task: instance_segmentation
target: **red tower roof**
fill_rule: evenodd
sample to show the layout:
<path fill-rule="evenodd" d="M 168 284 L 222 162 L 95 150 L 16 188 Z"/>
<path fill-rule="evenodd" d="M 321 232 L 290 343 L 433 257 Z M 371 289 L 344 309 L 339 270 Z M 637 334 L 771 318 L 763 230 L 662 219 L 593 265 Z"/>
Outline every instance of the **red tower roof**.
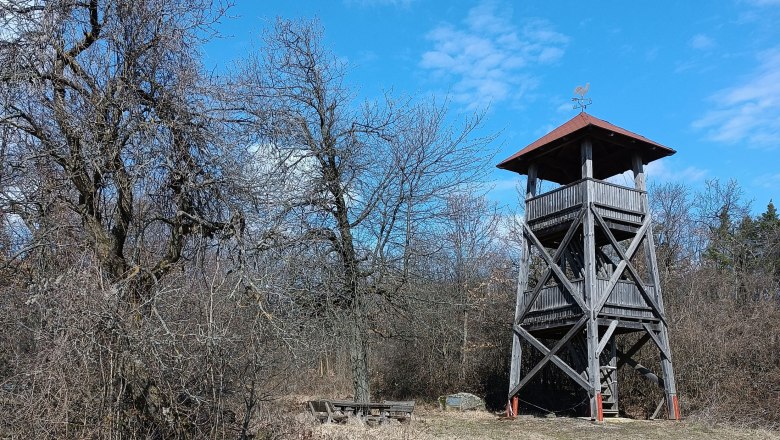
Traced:
<path fill-rule="evenodd" d="M 528 166 L 533 162 L 538 164 L 538 178 L 564 184 L 571 183 L 581 178 L 580 141 L 587 139 L 593 143 L 593 157 L 594 177 L 600 179 L 612 176 L 632 169 L 631 158 L 634 152 L 638 152 L 645 164 L 658 159 L 674 154 L 676 151 L 637 134 L 582 112 L 565 123 L 497 165 L 497 167 L 527 175 Z"/>

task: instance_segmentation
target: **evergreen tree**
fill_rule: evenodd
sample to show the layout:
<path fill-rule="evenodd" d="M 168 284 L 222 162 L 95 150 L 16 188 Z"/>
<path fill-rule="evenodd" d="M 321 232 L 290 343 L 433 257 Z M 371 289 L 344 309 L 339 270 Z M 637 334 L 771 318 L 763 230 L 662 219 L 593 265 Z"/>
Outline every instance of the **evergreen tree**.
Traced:
<path fill-rule="evenodd" d="M 761 259 L 763 268 L 767 271 L 773 274 L 776 278 L 780 279 L 780 218 L 776 209 L 771 199 L 765 212 L 756 219 L 756 236 L 757 256 Z"/>
<path fill-rule="evenodd" d="M 724 205 L 719 211 L 717 223 L 710 227 L 710 237 L 709 244 L 704 254 L 706 260 L 710 261 L 717 267 L 721 269 L 731 268 L 734 263 L 732 244 L 734 240 L 733 233 L 733 227 L 728 207 Z"/>

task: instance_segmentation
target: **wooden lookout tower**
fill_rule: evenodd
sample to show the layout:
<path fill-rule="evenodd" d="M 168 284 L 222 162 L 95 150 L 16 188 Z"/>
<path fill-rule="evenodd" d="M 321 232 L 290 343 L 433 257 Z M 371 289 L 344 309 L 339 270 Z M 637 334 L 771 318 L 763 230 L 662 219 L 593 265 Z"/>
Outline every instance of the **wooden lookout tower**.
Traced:
<path fill-rule="evenodd" d="M 583 112 L 502 162 L 497 167 L 527 176 L 523 249 L 517 294 L 510 378 L 508 412 L 516 416 L 524 387 L 549 363 L 554 364 L 586 392 L 590 402 L 590 416 L 594 421 L 618 413 L 617 369 L 626 364 L 664 389 L 665 396 L 659 405 L 657 414 L 665 401 L 669 419 L 680 419 L 666 320 L 661 291 L 646 190 L 644 164 L 674 154 L 674 150 Z M 659 350 L 662 376 L 656 375 L 633 359 L 642 346 L 650 342 Z M 541 360 L 521 376 L 522 341 L 541 352 Z M 601 180 L 633 170 L 633 188 Z M 543 194 L 536 194 L 540 178 L 561 185 Z"/>

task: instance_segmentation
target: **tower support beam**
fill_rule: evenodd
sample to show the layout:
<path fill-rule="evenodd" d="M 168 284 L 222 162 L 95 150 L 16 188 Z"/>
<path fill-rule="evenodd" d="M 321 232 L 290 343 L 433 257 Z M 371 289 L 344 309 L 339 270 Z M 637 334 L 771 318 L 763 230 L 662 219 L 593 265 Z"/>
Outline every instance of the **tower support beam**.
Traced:
<path fill-rule="evenodd" d="M 523 245 L 518 278 L 518 282 L 514 323 L 516 324 L 525 313 L 520 311 L 523 306 L 523 299 L 527 286 L 531 247 L 529 242 L 524 237 L 522 241 Z M 511 361 L 510 368 L 510 390 L 516 387 L 520 381 L 520 370 L 522 355 L 522 345 L 520 340 L 520 336 L 513 332 L 513 340 Z M 526 201 L 536 195 L 537 187 L 537 166 L 533 163 L 529 166 L 526 185 Z M 516 416 L 518 409 L 518 399 L 516 393 L 509 392 L 510 399 L 507 404 L 507 416 Z M 528 304 L 534 300 L 527 300 Z"/>
<path fill-rule="evenodd" d="M 668 418 L 676 420 L 681 419 L 671 356 L 667 325 L 665 321 L 660 327 L 658 338 L 650 329 L 648 332 L 656 343 L 663 354 L 661 361 L 662 371 L 664 378 L 664 385 L 667 404 Z M 656 256 L 654 240 L 651 225 L 648 228 L 645 248 L 647 259 L 650 263 L 650 270 L 654 286 L 656 306 L 659 310 L 663 310 L 663 298 L 661 292 L 661 285 Z M 649 204 L 646 191 L 646 185 L 643 160 L 639 154 L 633 154 L 632 159 L 632 169 L 634 174 L 636 189 L 642 191 L 642 207 L 649 217 Z"/>
<path fill-rule="evenodd" d="M 592 158 L 593 154 L 591 141 L 586 139 L 581 144 L 582 169 L 583 177 L 586 181 L 583 207 L 587 207 L 583 222 L 584 295 L 587 306 L 587 322 L 586 335 L 587 357 L 587 375 L 591 388 L 590 397 L 591 419 L 601 422 L 603 418 L 601 387 L 600 356 L 597 354 L 599 341 L 597 315 L 594 310 L 598 299 L 595 259 L 596 253 L 595 236 L 594 213 L 590 208 L 592 202 L 595 198 L 592 178 L 593 174 L 593 164 Z"/>

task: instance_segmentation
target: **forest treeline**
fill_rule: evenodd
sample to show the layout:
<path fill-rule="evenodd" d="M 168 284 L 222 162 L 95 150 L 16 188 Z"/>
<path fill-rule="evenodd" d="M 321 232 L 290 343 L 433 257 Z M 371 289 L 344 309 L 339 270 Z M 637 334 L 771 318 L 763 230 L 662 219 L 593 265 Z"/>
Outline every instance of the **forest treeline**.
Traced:
<path fill-rule="evenodd" d="M 458 118 L 434 98 L 387 95 L 378 100 L 361 100 L 346 79 L 348 66 L 324 46 L 317 22 L 278 20 L 264 33 L 259 46 L 218 76 L 204 69 L 201 46 L 214 36 L 227 6 L 206 0 L 0 2 L 0 385 L 0 434 L 21 438 L 247 438 L 278 433 L 267 402 L 288 394 L 431 400 L 450 391 L 479 393 L 499 408 L 506 398 L 519 248 L 517 226 L 484 197 L 493 137 L 481 135 L 481 114 Z M 712 181 L 701 191 L 674 182 L 653 187 L 650 193 L 667 311 L 683 412 L 703 419 L 777 428 L 780 421 L 780 218 L 771 202 L 761 215 L 751 215 L 750 203 L 736 182 Z M 625 412 L 641 418 L 654 409 L 660 393 L 633 376 L 623 377 Z"/>

